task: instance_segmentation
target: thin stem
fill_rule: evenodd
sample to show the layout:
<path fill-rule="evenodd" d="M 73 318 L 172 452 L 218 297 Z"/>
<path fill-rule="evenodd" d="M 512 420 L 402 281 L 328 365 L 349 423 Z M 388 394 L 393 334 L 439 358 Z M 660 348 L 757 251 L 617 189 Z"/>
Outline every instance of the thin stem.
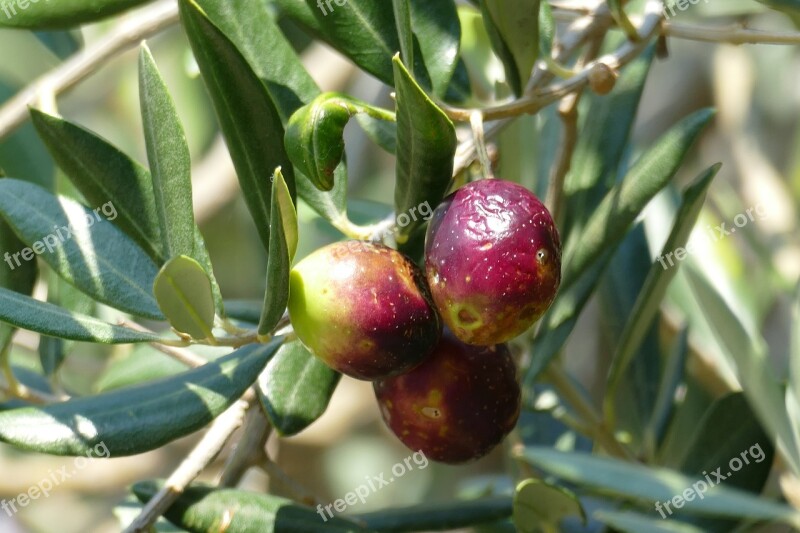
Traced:
<path fill-rule="evenodd" d="M 272 427 L 260 408 L 252 408 L 248 412 L 244 427 L 244 431 L 233 451 L 228 457 L 218 481 L 218 485 L 224 487 L 232 487 L 236 486 L 249 468 L 261 464 L 267 457 L 264 448 L 271 432 Z"/>
<path fill-rule="evenodd" d="M 59 95 L 73 87 L 112 59 L 138 44 L 143 40 L 178 22 L 179 18 L 177 1 L 172 0 L 162 0 L 142 9 L 123 22 L 109 34 L 39 78 L 18 93 L 0 108 L 0 140 L 25 121 L 28 115 L 28 106 L 36 104 L 41 94 Z"/>
<path fill-rule="evenodd" d="M 547 193 L 546 204 L 556 224 L 560 225 L 563 200 L 565 179 L 571 167 L 571 162 L 578 136 L 578 127 L 577 120 L 578 116 L 577 107 L 581 93 L 574 93 L 565 99 L 559 107 L 559 114 L 563 127 L 562 138 L 551 174 Z"/>
<path fill-rule="evenodd" d="M 591 436 L 609 455 L 635 462 L 635 458 L 630 451 L 621 444 L 608 429 L 598 411 L 575 387 L 565 372 L 556 364 L 550 364 L 544 372 L 547 379 L 552 384 L 559 394 L 575 411 L 592 431 Z"/>
<path fill-rule="evenodd" d="M 470 118 L 473 135 L 473 140 L 481 170 L 483 178 L 487 179 L 492 178 L 493 173 L 491 163 L 486 146 L 484 132 L 483 117 L 481 111 L 473 111 Z"/>
<path fill-rule="evenodd" d="M 666 22 L 662 24 L 662 34 L 672 37 L 707 42 L 721 42 L 733 44 L 754 44 L 785 45 L 800 44 L 800 32 L 774 32 L 763 30 L 746 28 L 742 25 L 735 25 L 724 27 Z"/>
<path fill-rule="evenodd" d="M 661 4 L 660 0 L 648 0 L 645 15 L 639 33 L 640 39 L 636 42 L 626 42 L 614 53 L 600 58 L 590 63 L 579 73 L 567 80 L 551 85 L 547 88 L 509 103 L 487 108 L 482 110 L 484 120 L 493 120 L 517 116 L 523 114 L 532 114 L 570 94 L 579 91 L 588 84 L 589 74 L 596 63 L 601 63 L 612 71 L 616 71 L 637 57 L 646 46 L 651 38 L 658 34 L 662 20 Z M 443 110 L 452 120 L 461 121 L 469 121 L 473 110 L 444 105 Z"/>
<path fill-rule="evenodd" d="M 206 433 L 189 455 L 170 476 L 163 487 L 151 498 L 134 521 L 122 533 L 142 533 L 149 530 L 152 525 L 177 499 L 191 482 L 210 464 L 219 453 L 232 435 L 241 425 L 247 410 L 254 397 L 251 389 L 243 398 L 237 401 L 219 416 L 214 421 Z"/>

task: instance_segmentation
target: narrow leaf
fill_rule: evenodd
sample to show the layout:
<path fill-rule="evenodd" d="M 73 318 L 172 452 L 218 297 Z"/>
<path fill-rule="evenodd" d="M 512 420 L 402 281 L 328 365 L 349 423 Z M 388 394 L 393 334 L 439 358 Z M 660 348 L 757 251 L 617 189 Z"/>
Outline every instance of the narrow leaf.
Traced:
<path fill-rule="evenodd" d="M 139 58 L 139 88 L 141 111 L 148 157 L 152 178 L 156 210 L 161 230 L 161 247 L 167 259 L 182 255 L 192 257 L 194 249 L 194 218 L 192 202 L 191 163 L 189 151 L 183 129 L 165 83 L 160 74 L 150 50 L 143 43 Z"/>
<path fill-rule="evenodd" d="M 60 59 L 65 59 L 81 49 L 83 45 L 83 37 L 78 29 L 73 31 L 39 31 L 34 33 L 37 39 L 41 42 Z"/>
<path fill-rule="evenodd" d="M 541 447 L 527 447 L 518 457 L 538 468 L 563 480 L 589 487 L 605 493 L 645 502 L 668 502 L 688 488 L 698 491 L 702 488 L 694 484 L 699 480 L 673 471 L 653 466 L 629 463 L 614 459 L 594 456 L 585 453 L 563 452 Z M 800 514 L 789 506 L 719 484 L 709 487 L 702 498 L 697 497 L 686 502 L 682 510 L 689 513 L 781 521 L 795 526 L 800 525 Z"/>
<path fill-rule="evenodd" d="M 5 265 L 0 265 L 0 287 L 28 296 L 32 294 L 38 274 L 37 261 L 27 261 L 18 266 L 11 261 L 11 254 L 15 253 L 24 248 L 25 244 L 20 241 L 6 222 L 0 219 L 0 253 L 8 265 L 7 269 Z M 0 324 L 0 354 L 5 353 L 16 329 L 7 324 Z"/>
<path fill-rule="evenodd" d="M 277 169 L 273 177 L 272 186 L 271 225 L 271 236 L 267 269 L 267 278 L 265 299 L 258 330 L 260 335 L 268 335 L 276 326 L 285 312 L 289 296 L 289 273 L 291 269 L 291 262 L 297 247 L 298 233 L 297 215 L 280 169 Z"/>
<path fill-rule="evenodd" d="M 398 214 L 405 213 L 427 202 L 431 206 L 437 206 L 443 199 L 450 181 L 457 141 L 453 124 L 416 83 L 398 57 L 394 58 L 397 111 L 397 163 L 396 168 L 395 207 Z M 407 242 L 408 238 L 424 221 L 413 221 L 404 228 L 399 228 L 397 243 Z"/>
<path fill-rule="evenodd" d="M 521 95 L 539 54 L 539 22 L 540 0 L 533 0 L 527 3 L 507 2 L 500 0 L 481 0 L 480 4 L 484 23 L 493 48 L 505 67 L 506 80 L 516 95 Z"/>
<path fill-rule="evenodd" d="M 281 436 L 290 436 L 299 433 L 320 417 L 326 409 L 340 379 L 341 375 L 328 367 L 306 349 L 298 339 L 284 344 L 270 361 L 258 380 L 258 391 L 261 402 L 273 426 Z"/>
<path fill-rule="evenodd" d="M 645 531 L 649 533 L 707 533 L 701 529 L 685 523 L 674 520 L 665 520 L 659 517 L 654 518 L 650 516 L 629 511 L 623 512 L 619 512 L 604 510 L 600 510 L 592 514 L 594 518 L 614 528 L 614 530 L 626 533 L 640 533 Z"/>
<path fill-rule="evenodd" d="M 187 488 L 168 509 L 164 515 L 170 522 L 193 533 L 219 531 L 227 533 L 276 532 L 317 532 L 352 533 L 366 530 L 359 524 L 337 516 L 320 515 L 318 510 L 297 504 L 290 500 L 269 494 L 199 485 L 192 485 Z M 150 481 L 136 483 L 132 488 L 133 492 L 142 503 L 146 503 L 156 494 L 163 484 Z"/>
<path fill-rule="evenodd" d="M 112 457 L 137 454 L 154 449 L 203 427 L 235 402 L 254 381 L 282 342 L 283 338 L 278 338 L 265 345 L 249 345 L 213 362 L 175 376 L 143 385 L 41 407 L 30 407 L 0 412 L 0 440 L 22 449 L 57 455 L 87 455 L 96 445 L 104 444 Z"/>
<path fill-rule="evenodd" d="M 619 243 L 632 222 L 653 196 L 665 186 L 674 175 L 694 141 L 713 116 L 713 110 L 706 109 L 697 112 L 684 119 L 666 133 L 647 152 L 642 155 L 620 184 L 610 191 L 593 213 L 584 230 L 577 239 L 569 241 L 564 254 L 565 259 L 562 275 L 562 289 L 567 287 L 606 250 Z"/>
<path fill-rule="evenodd" d="M 664 438 L 667 428 L 675 407 L 676 393 L 681 383 L 684 379 L 689 351 L 688 341 L 689 333 L 688 327 L 684 327 L 677 336 L 668 356 L 661 378 L 653 412 L 645 432 L 645 448 L 649 457 L 654 457 Z"/>
<path fill-rule="evenodd" d="M 224 33 L 212 23 L 193 0 L 180 0 L 181 18 L 207 88 L 209 92 L 231 155 L 247 205 L 254 220 L 265 250 L 269 251 L 270 205 L 270 176 L 275 168 L 282 167 L 290 193 L 295 194 L 294 174 L 283 144 L 284 131 L 280 116 L 264 85 L 236 47 Z"/>
<path fill-rule="evenodd" d="M 174 329 L 195 339 L 208 339 L 213 338 L 212 330 L 214 322 L 215 309 L 211 283 L 208 276 L 200 264 L 190 257 L 181 255 L 169 260 L 162 268 L 156 277 L 153 290 L 159 306 Z"/>
<path fill-rule="evenodd" d="M 685 246 L 695 225 L 705 200 L 707 190 L 722 164 L 716 164 L 699 175 L 692 185 L 685 190 L 682 196 L 682 201 L 671 230 L 658 261 L 652 264 L 623 331 L 620 336 L 610 368 L 606 399 L 608 403 L 615 397 L 618 385 L 635 353 L 650 328 L 669 285 L 676 274 L 678 267 L 667 268 L 663 257 Z"/>
<path fill-rule="evenodd" d="M 8 178 L 0 180 L 0 213 L 29 247 L 12 256 L 15 262 L 33 260 L 37 254 L 66 280 L 97 300 L 108 305 L 139 316 L 156 319 L 163 319 L 152 293 L 152 285 L 157 272 L 156 266 L 147 255 L 108 220 L 105 207 L 91 210 L 68 198 L 54 196 L 38 186 L 23 181 Z"/>
<path fill-rule="evenodd" d="M 210 0 L 197 1 L 209 18 L 235 45 L 264 84 L 284 124 L 294 112 L 305 103 L 310 102 L 321 92 L 305 69 L 296 53 L 261 0 L 241 0 L 235 4 Z M 327 192 L 321 191 L 311 183 L 307 177 L 301 174 L 296 175 L 297 194 L 317 212 L 338 228 L 347 224 L 346 207 L 347 175 L 345 164 L 336 167 L 333 190 Z M 270 50 L 270 54 L 264 54 L 262 50 Z"/>
<path fill-rule="evenodd" d="M 110 344 L 149 342 L 159 340 L 158 336 L 107 323 L 95 318 L 66 310 L 60 307 L 25 296 L 0 287 L 0 320 L 14 326 L 46 335 L 79 341 Z"/>
<path fill-rule="evenodd" d="M 386 533 L 393 532 L 406 532 L 435 530 L 442 531 L 452 530 L 480 524 L 488 524 L 508 518 L 512 515 L 512 499 L 507 496 L 496 496 L 470 500 L 466 500 L 441 504 L 425 504 L 355 515 L 353 518 L 365 523 L 370 529 Z"/>
<path fill-rule="evenodd" d="M 785 408 L 785 399 L 782 386 L 773 373 L 769 359 L 767 345 L 762 336 L 740 321 L 722 295 L 718 293 L 704 277 L 692 268 L 686 268 L 687 272 L 699 304 L 705 315 L 727 359 L 735 370 L 743 391 L 760 422 L 775 441 L 795 474 L 800 473 L 800 444 L 795 439 Z"/>
<path fill-rule="evenodd" d="M 153 198 L 152 179 L 147 169 L 95 134 L 71 122 L 31 109 L 31 119 L 39 134 L 58 165 L 91 205 L 101 205 L 109 201 L 114 206 L 117 214 L 115 222 L 121 229 L 146 251 L 151 258 L 160 264 L 166 258 L 161 243 L 159 221 Z"/>
<path fill-rule="evenodd" d="M 1 8 L 4 16 L 0 16 L 0 26 L 31 29 L 47 29 L 68 28 L 104 19 L 136 6 L 144 4 L 153 0 L 39 0 L 39 1 L 3 3 Z"/>
<path fill-rule="evenodd" d="M 414 36 L 412 31 L 411 18 L 411 13 L 409 4 L 410 0 L 392 0 L 392 4 L 398 36 L 402 61 L 406 64 L 410 65 L 414 65 Z"/>

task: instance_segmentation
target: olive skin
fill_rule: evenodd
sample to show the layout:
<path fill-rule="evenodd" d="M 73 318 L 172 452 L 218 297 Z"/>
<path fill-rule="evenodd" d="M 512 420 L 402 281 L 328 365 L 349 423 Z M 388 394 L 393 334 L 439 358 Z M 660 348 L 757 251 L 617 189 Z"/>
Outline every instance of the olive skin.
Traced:
<path fill-rule="evenodd" d="M 520 411 L 521 393 L 516 377 L 516 368 L 506 344 L 484 347 L 468 345 L 460 341 L 445 329 L 442 339 L 432 354 L 421 364 L 408 373 L 374 382 L 373 386 L 384 421 L 394 434 L 410 449 L 423 452 L 427 457 L 435 461 L 452 464 L 464 463 L 486 456 L 515 427 Z"/>
<path fill-rule="evenodd" d="M 498 179 L 487 179 L 467 184 L 446 198 L 435 210 L 426 234 L 425 251 L 425 269 L 432 296 L 444 322 L 458 338 L 469 344 L 489 346 L 515 338 L 536 322 L 550 306 L 556 295 L 561 277 L 561 245 L 559 235 L 550 213 L 534 194 L 518 184 Z"/>
<path fill-rule="evenodd" d="M 297 264 L 290 273 L 289 315 L 297 337 L 311 352 L 333 369 L 357 379 L 372 380 L 394 375 L 410 370 L 424 359 L 436 345 L 441 335 L 441 323 L 433 305 L 421 271 L 404 255 L 384 245 L 358 241 L 349 241 L 332 244 L 315 251 Z"/>

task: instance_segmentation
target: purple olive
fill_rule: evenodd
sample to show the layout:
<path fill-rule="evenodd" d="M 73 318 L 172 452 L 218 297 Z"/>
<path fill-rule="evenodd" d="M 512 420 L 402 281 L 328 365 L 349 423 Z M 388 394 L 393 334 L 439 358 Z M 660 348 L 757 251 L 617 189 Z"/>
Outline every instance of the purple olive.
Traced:
<path fill-rule="evenodd" d="M 487 179 L 467 184 L 446 198 L 435 210 L 426 235 L 425 252 L 426 275 L 433 298 L 445 324 L 464 342 L 477 345 L 491 345 L 507 341 L 521 334 L 537 321 L 551 305 L 559 286 L 561 274 L 561 247 L 559 235 L 550 213 L 534 194 L 516 183 L 495 179 Z"/>
<path fill-rule="evenodd" d="M 432 303 L 421 271 L 407 258 L 399 252 L 383 245 L 357 241 L 332 244 L 315 251 L 297 264 L 290 273 L 289 314 L 295 333 L 307 348 L 330 367 L 354 378 L 372 380 L 405 372 L 417 365 L 433 350 L 441 335 L 441 325 Z"/>
<path fill-rule="evenodd" d="M 485 346 L 468 345 L 460 341 L 446 329 L 441 340 L 431 356 L 408 373 L 374 382 L 373 386 L 385 423 L 406 446 L 416 451 L 421 451 L 432 460 L 454 464 L 475 460 L 489 453 L 515 427 L 520 411 L 521 392 L 516 379 L 516 369 L 507 345 Z"/>

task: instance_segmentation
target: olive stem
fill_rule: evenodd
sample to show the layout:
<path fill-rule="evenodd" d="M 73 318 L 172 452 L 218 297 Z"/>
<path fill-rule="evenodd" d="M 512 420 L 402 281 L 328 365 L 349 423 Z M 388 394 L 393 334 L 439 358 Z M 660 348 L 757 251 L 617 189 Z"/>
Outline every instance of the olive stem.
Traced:
<path fill-rule="evenodd" d="M 577 413 L 591 430 L 590 436 L 611 456 L 631 461 L 635 461 L 633 454 L 618 441 L 608 429 L 596 408 L 579 392 L 563 369 L 556 364 L 550 364 L 544 372 L 547 379 L 553 386 L 559 394 Z"/>
<path fill-rule="evenodd" d="M 568 79 L 553 84 L 542 90 L 528 94 L 512 102 L 486 108 L 481 110 L 484 120 L 494 120 L 526 114 L 532 114 L 572 93 L 579 91 L 589 83 L 589 75 L 595 65 L 601 63 L 612 71 L 617 71 L 623 66 L 635 59 L 648 44 L 651 38 L 659 34 L 663 16 L 662 9 L 663 5 L 660 0 L 648 0 L 645 15 L 638 33 L 639 38 L 636 42 L 628 41 L 612 54 L 604 56 L 588 64 L 579 73 Z M 441 104 L 442 108 L 451 120 L 458 121 L 469 121 L 474 110 Z"/>
<path fill-rule="evenodd" d="M 0 140 L 24 122 L 28 117 L 28 106 L 35 104 L 43 92 L 58 95 L 73 87 L 111 60 L 129 49 L 139 45 L 141 41 L 179 22 L 178 5 L 174 0 L 163 0 L 144 8 L 123 22 L 106 36 L 37 79 L 6 102 L 0 109 Z"/>
<path fill-rule="evenodd" d="M 222 487 L 235 487 L 240 481 L 248 469 L 261 463 L 267 457 L 264 448 L 271 433 L 272 427 L 260 408 L 250 408 L 245 419 L 243 434 L 228 457 L 220 475 L 217 484 Z"/>
<path fill-rule="evenodd" d="M 483 178 L 486 179 L 491 179 L 493 175 L 491 164 L 485 142 L 483 119 L 482 113 L 476 110 L 471 113 L 470 118 L 470 122 L 472 129 L 474 143 Z"/>
<path fill-rule="evenodd" d="M 142 533 L 149 530 L 153 523 L 177 500 L 187 487 L 218 455 L 232 435 L 241 425 L 247 410 L 255 399 L 255 394 L 250 388 L 242 398 L 233 403 L 230 407 L 215 419 L 205 434 L 188 456 L 169 477 L 162 488 L 150 499 L 136 518 L 122 533 Z"/>

